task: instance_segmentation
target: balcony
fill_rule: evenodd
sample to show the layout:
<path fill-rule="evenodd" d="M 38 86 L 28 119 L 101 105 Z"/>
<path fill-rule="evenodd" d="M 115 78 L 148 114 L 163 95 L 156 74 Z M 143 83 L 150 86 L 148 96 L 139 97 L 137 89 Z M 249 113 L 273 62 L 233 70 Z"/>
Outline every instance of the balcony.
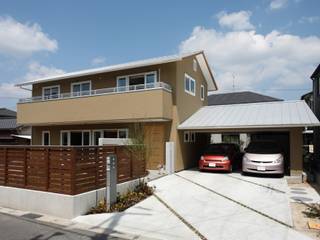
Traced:
<path fill-rule="evenodd" d="M 172 95 L 171 86 L 162 82 L 149 84 L 133 85 L 122 87 L 108 88 L 85 91 L 74 93 L 65 93 L 48 96 L 38 96 L 30 98 L 20 99 L 17 108 L 17 124 L 32 125 L 80 124 L 116 122 L 127 122 L 139 120 L 153 121 L 158 120 L 169 120 L 173 117 L 171 116 L 172 104 Z"/>

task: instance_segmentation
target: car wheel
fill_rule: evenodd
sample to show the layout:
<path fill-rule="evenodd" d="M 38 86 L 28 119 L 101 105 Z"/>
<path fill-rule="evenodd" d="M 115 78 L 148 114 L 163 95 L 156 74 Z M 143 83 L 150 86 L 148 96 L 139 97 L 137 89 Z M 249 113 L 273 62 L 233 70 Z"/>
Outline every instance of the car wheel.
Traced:
<path fill-rule="evenodd" d="M 245 176 L 247 175 L 247 172 L 243 171 L 242 170 L 242 175 Z"/>

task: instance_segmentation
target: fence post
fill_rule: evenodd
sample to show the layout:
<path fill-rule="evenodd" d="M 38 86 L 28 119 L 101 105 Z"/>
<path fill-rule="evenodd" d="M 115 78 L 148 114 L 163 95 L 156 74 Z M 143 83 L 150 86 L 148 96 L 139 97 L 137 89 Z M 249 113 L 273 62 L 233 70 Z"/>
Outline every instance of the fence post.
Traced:
<path fill-rule="evenodd" d="M 24 175 L 24 186 L 26 189 L 27 181 L 27 149 L 26 147 L 23 148 L 24 150 L 23 149 L 24 153 L 24 169 L 23 167 Z"/>
<path fill-rule="evenodd" d="M 48 191 L 50 186 L 50 167 L 49 152 L 50 151 L 49 147 L 46 147 L 45 151 L 45 155 L 46 169 L 46 181 L 45 190 Z"/>
<path fill-rule="evenodd" d="M 71 147 L 71 194 L 74 195 L 75 195 L 76 191 L 76 149 L 73 147 Z"/>
<path fill-rule="evenodd" d="M 7 185 L 7 180 L 8 182 L 7 175 L 8 171 L 7 167 L 8 168 L 7 153 L 7 148 L 4 148 L 4 185 Z"/>

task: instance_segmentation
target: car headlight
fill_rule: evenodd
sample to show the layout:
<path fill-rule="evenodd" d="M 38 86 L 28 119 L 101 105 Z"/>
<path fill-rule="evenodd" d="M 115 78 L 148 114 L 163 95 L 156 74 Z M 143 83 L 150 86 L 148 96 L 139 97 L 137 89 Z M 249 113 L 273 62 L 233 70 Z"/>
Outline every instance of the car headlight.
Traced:
<path fill-rule="evenodd" d="M 250 162 L 250 161 L 245 155 L 243 158 L 243 162 Z"/>
<path fill-rule="evenodd" d="M 279 157 L 279 158 L 273 161 L 273 163 L 278 163 L 276 164 L 281 163 L 282 157 Z"/>

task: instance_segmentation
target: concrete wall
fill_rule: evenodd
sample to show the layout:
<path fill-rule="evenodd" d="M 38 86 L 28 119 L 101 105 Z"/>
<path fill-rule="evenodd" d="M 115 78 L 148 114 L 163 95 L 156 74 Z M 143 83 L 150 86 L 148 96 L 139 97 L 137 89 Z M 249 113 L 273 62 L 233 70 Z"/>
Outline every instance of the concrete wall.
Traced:
<path fill-rule="evenodd" d="M 19 188 L 0 186 L 0 206 L 36 213 L 45 214 L 58 217 L 70 219 L 86 214 L 91 208 L 97 205 L 97 203 L 105 198 L 105 188 L 84 193 L 72 196 L 63 194 L 53 193 Z M 139 179 L 123 183 L 117 185 L 117 191 L 120 195 L 124 194 L 129 190 L 133 190 L 139 183 Z"/>

